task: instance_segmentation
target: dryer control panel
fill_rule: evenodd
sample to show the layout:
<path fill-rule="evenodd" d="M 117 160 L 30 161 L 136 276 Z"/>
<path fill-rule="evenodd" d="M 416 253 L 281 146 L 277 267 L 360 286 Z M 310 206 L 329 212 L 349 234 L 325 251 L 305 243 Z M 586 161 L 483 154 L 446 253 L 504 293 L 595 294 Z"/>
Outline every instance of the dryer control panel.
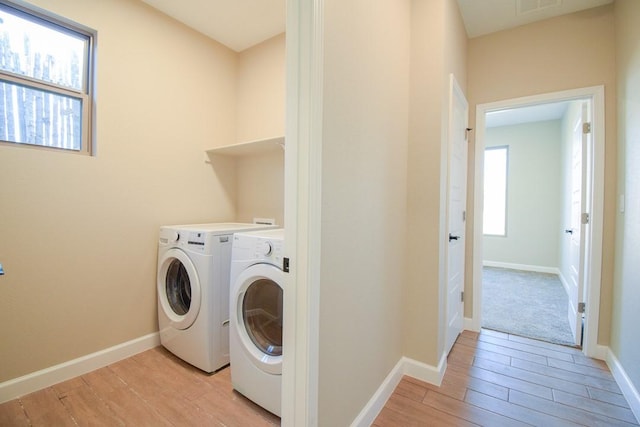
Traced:
<path fill-rule="evenodd" d="M 269 231 L 250 233 L 239 233 L 234 235 L 233 250 L 233 260 L 252 260 L 260 262 L 266 262 L 282 268 L 284 252 L 284 242 L 281 235 L 283 233 L 278 233 L 279 230 L 269 230 Z"/>
<path fill-rule="evenodd" d="M 253 253 L 253 258 L 256 259 L 273 260 L 274 264 L 278 265 L 278 266 L 282 265 L 283 249 L 283 241 L 265 239 L 259 238 L 256 242 Z"/>

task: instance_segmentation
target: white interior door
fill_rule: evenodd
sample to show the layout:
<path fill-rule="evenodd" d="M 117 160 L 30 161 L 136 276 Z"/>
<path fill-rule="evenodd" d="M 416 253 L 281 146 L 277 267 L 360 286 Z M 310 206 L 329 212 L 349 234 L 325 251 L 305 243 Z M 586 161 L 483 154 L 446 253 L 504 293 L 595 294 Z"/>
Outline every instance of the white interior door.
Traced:
<path fill-rule="evenodd" d="M 585 245 L 588 220 L 582 215 L 587 213 L 587 173 L 588 138 L 591 132 L 584 128 L 584 123 L 588 123 L 586 102 L 582 110 L 582 115 L 576 121 L 573 128 L 571 174 L 572 174 L 570 228 L 566 230 L 570 235 L 570 274 L 568 286 L 568 318 L 576 346 L 582 344 L 582 321 L 584 301 L 584 281 Z"/>
<path fill-rule="evenodd" d="M 465 254 L 466 186 L 467 176 L 467 143 L 468 103 L 452 74 L 450 80 L 449 142 L 448 219 L 447 282 L 447 314 L 446 353 L 450 351 L 457 337 L 462 330 L 464 309 L 462 298 L 464 286 Z"/>

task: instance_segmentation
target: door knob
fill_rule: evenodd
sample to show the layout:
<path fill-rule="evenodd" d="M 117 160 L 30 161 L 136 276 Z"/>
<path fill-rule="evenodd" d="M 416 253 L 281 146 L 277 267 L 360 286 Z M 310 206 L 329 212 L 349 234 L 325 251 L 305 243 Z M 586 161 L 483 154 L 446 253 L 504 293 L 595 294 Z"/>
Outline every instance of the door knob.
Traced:
<path fill-rule="evenodd" d="M 456 236 L 451 234 L 450 232 L 449 234 L 449 241 L 456 240 L 460 239 L 460 236 Z"/>
<path fill-rule="evenodd" d="M 565 233 L 569 234 L 573 234 L 573 230 L 571 229 L 565 229 Z"/>

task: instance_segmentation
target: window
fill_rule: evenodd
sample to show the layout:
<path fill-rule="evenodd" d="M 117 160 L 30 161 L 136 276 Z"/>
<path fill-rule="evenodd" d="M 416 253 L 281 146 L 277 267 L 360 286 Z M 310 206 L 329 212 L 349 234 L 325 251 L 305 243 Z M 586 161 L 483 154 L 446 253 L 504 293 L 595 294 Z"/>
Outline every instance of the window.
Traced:
<path fill-rule="evenodd" d="M 508 147 L 502 146 L 500 147 L 490 147 L 485 150 L 484 167 L 484 201 L 483 224 L 483 233 L 487 235 L 506 236 L 506 213 L 507 191 L 508 157 Z"/>
<path fill-rule="evenodd" d="M 40 10 L 27 9 L 23 6 L 1 1 L 0 6 L 0 141 L 7 143 L 24 144 L 87 154 L 92 154 L 93 116 L 93 75 L 95 31 Z"/>

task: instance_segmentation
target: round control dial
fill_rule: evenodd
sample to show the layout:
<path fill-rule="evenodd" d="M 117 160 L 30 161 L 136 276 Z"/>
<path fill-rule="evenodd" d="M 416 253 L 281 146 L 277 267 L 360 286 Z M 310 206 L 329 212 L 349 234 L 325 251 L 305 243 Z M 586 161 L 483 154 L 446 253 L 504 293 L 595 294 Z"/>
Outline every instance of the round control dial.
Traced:
<path fill-rule="evenodd" d="M 168 236 L 168 239 L 170 243 L 174 243 L 178 241 L 180 238 L 180 234 L 176 231 L 171 231 Z"/>
<path fill-rule="evenodd" d="M 261 244 L 259 250 L 260 254 L 266 256 L 270 255 L 273 249 L 271 243 L 267 241 L 266 241 L 262 243 Z"/>

